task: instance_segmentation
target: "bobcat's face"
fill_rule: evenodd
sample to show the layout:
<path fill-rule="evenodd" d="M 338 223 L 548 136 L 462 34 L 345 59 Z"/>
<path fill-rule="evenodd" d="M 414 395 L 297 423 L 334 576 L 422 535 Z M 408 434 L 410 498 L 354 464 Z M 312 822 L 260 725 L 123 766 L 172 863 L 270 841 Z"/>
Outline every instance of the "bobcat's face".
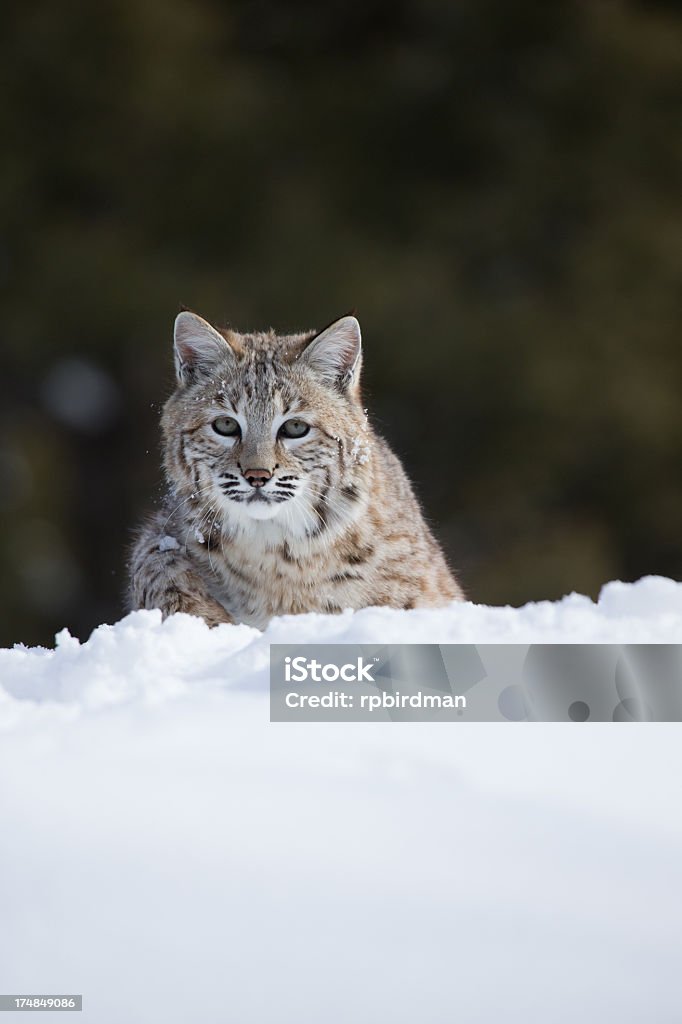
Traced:
<path fill-rule="evenodd" d="M 271 519 L 280 536 L 315 537 L 354 512 L 359 500 L 359 479 L 365 475 L 368 456 L 363 445 L 365 418 L 359 400 L 360 330 L 354 317 L 345 317 L 320 334 L 288 336 L 220 334 L 199 317 L 183 312 L 176 321 L 175 351 L 179 386 L 165 407 L 163 420 L 167 469 L 178 493 L 199 504 L 206 529 L 216 521 L 226 533 L 253 529 Z"/>

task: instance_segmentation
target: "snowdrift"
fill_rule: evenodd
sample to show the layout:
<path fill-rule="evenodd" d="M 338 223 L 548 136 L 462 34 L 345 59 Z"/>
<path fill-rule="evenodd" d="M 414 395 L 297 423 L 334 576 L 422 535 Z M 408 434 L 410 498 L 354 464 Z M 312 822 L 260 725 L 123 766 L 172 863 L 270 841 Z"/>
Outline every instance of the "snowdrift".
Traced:
<path fill-rule="evenodd" d="M 197 619 L 138 611 L 113 626 L 102 626 L 83 644 L 62 632 L 55 650 L 17 648 L 0 652 L 0 987 L 6 993 L 84 993 L 83 1022 L 140 1024 L 382 1021 L 587 1022 L 679 1019 L 678 954 L 682 928 L 675 898 L 682 852 L 682 818 L 678 812 L 682 751 L 678 725 L 271 725 L 268 720 L 268 645 L 273 642 L 540 642 L 677 643 L 682 639 L 682 585 L 651 577 L 634 585 L 608 584 L 596 604 L 578 595 L 514 610 L 461 605 L 438 611 L 399 612 L 375 609 L 333 617 L 305 616 L 274 621 L 264 635 L 244 626 L 208 629 Z"/>

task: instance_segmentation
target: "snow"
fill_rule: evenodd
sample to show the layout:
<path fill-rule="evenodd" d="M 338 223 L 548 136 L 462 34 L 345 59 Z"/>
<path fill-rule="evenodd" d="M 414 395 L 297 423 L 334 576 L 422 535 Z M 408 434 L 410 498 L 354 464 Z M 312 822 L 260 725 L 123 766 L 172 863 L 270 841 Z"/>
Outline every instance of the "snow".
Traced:
<path fill-rule="evenodd" d="M 169 535 L 162 535 L 159 541 L 158 548 L 159 552 L 164 552 L 172 550 L 177 550 L 180 546 L 175 538 Z"/>
<path fill-rule="evenodd" d="M 312 615 L 275 620 L 264 634 L 245 626 L 206 627 L 200 620 L 179 614 L 163 622 L 157 612 L 135 612 L 113 626 L 100 626 L 84 644 L 62 631 L 54 648 L 0 650 L 0 984 L 3 992 L 84 993 L 83 1024 L 218 1022 L 474 1022 L 672 1022 L 679 1019 L 678 955 L 682 926 L 677 908 L 682 835 L 679 799 L 682 751 L 678 725 L 404 724 L 270 724 L 268 718 L 268 644 L 275 642 L 678 642 L 682 634 L 682 585 L 656 577 L 633 584 L 609 583 L 596 604 L 577 595 L 516 610 L 457 605 L 442 610 L 402 612 L 374 609 L 332 617 Z"/>

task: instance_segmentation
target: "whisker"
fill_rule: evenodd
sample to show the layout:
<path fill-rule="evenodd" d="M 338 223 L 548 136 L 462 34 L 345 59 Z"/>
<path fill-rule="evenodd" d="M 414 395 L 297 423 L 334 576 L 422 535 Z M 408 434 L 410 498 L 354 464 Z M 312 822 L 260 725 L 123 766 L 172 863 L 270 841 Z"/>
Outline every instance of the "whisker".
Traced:
<path fill-rule="evenodd" d="M 205 518 L 212 510 L 212 502 L 210 499 L 202 505 L 189 524 L 186 533 L 184 545 L 185 554 L 187 554 L 187 547 L 190 531 L 193 529 L 200 533 Z M 208 508 L 208 512 L 203 512 L 201 511 Z"/>
<path fill-rule="evenodd" d="M 217 518 L 219 514 L 219 509 L 216 509 L 215 514 L 213 520 L 209 529 L 209 534 L 207 544 L 207 552 L 208 556 L 209 564 L 211 568 L 214 572 L 216 571 L 211 558 L 211 550 L 210 546 L 211 542 L 211 539 Z M 221 531 L 221 537 L 222 535 L 222 529 Z"/>
<path fill-rule="evenodd" d="M 170 520 L 180 508 L 189 501 L 195 499 L 207 491 L 211 489 L 211 485 L 209 484 L 192 493 L 186 498 L 179 502 L 171 512 L 164 523 L 162 529 L 164 532 Z"/>

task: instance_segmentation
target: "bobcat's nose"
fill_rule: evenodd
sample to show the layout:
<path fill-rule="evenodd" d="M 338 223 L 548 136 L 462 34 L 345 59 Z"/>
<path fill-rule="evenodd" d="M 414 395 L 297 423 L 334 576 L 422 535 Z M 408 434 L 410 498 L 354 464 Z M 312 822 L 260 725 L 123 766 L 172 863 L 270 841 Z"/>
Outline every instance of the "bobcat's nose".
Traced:
<path fill-rule="evenodd" d="M 272 472 L 261 468 L 254 469 L 247 469 L 242 472 L 247 481 L 252 487 L 257 488 L 263 487 L 266 482 L 273 476 Z"/>

